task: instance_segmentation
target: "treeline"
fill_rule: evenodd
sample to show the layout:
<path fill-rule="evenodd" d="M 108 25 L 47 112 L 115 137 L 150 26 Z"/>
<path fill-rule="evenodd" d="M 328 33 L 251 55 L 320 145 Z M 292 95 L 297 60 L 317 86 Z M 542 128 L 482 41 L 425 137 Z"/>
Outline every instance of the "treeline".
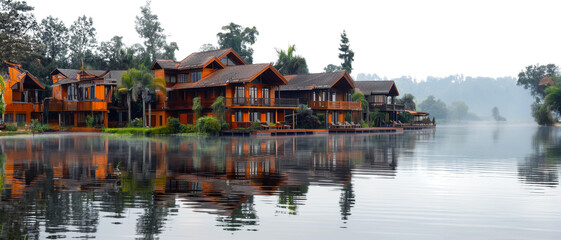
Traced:
<path fill-rule="evenodd" d="M 519 73 L 517 84 L 530 91 L 531 95 L 535 98 L 532 104 L 532 115 L 535 121 L 540 125 L 551 125 L 559 123 L 561 118 L 561 75 L 559 67 L 554 64 L 542 65 L 540 64 L 527 66 L 524 70 Z"/>
<path fill-rule="evenodd" d="M 452 119 L 468 119 L 493 120 L 502 118 L 495 118 L 493 110 L 496 107 L 500 117 L 510 120 L 531 120 L 531 107 L 529 103 L 533 98 L 523 89 L 517 86 L 517 80 L 512 77 L 493 78 L 487 77 L 474 77 L 459 75 L 452 75 L 442 78 L 429 76 L 425 79 L 419 80 L 408 76 L 404 76 L 394 79 L 401 97 L 408 93 L 414 95 L 417 105 L 433 96 L 433 100 L 437 106 L 445 106 L 446 111 L 431 112 L 431 115 L 435 116 L 439 119 L 447 118 Z M 367 74 L 361 73 L 357 75 L 356 80 L 383 80 L 385 79 L 375 74 Z M 463 114 L 466 108 L 467 108 L 467 115 Z M 439 99 L 442 103 L 437 103 Z"/>

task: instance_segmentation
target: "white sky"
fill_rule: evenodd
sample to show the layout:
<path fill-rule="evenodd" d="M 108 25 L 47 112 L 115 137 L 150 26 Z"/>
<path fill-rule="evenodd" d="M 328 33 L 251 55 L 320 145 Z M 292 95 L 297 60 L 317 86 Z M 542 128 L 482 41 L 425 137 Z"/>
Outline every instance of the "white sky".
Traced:
<path fill-rule="evenodd" d="M 340 0 L 308 1 L 304 0 L 268 1 L 236 1 L 208 0 L 190 1 L 152 0 L 152 12 L 157 14 L 170 42 L 176 41 L 180 48 L 176 55 L 178 61 L 197 50 L 205 43 L 217 44 L 216 34 L 221 31 L 221 27 L 232 22 L 247 27 L 255 26 L 260 33 L 254 46 L 254 63 L 274 62 L 277 58 L 275 48 L 286 49 L 289 44 L 296 44 L 297 54 L 306 58 L 310 72 L 321 72 L 327 64 L 339 64 L 338 51 L 341 33 L 345 28 L 355 55 L 353 76 L 359 73 L 375 73 L 382 77 L 396 78 L 405 74 L 423 80 L 427 75 L 441 77 L 453 74 L 463 74 L 467 76 L 485 76 L 492 77 L 515 76 L 527 65 L 552 63 L 561 64 L 560 17 L 561 1 L 536 0 L 528 1 L 504 1 L 478 0 L 458 1 L 418 0 L 366 1 Z M 105 0 L 87 1 L 65 0 L 28 0 L 28 4 L 35 7 L 34 14 L 39 21 L 49 15 L 60 18 L 69 26 L 81 15 L 92 16 L 99 41 L 106 41 L 116 35 L 123 36 L 126 44 L 143 43 L 134 29 L 135 16 L 140 15 L 140 6 L 145 4 L 145 0 Z"/>

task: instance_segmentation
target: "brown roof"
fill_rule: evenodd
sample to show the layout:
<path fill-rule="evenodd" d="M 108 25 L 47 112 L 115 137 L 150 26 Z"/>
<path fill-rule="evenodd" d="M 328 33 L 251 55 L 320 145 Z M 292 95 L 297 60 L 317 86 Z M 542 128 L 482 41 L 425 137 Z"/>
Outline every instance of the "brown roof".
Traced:
<path fill-rule="evenodd" d="M 195 83 L 182 83 L 176 84 L 170 89 L 174 90 L 178 89 L 195 88 L 222 86 L 233 83 L 241 83 L 250 82 L 260 76 L 264 76 L 270 81 L 277 84 L 286 84 L 286 79 L 270 64 L 252 64 L 250 65 L 244 65 L 230 66 L 215 72 L 209 75 Z"/>
<path fill-rule="evenodd" d="M 121 81 L 121 74 L 126 70 L 112 70 L 108 71 L 100 70 L 85 70 L 86 73 L 92 75 L 97 76 L 103 79 L 105 84 L 114 84 L 118 85 Z M 51 72 L 51 76 L 59 73 L 65 76 L 66 78 L 60 80 L 52 86 L 57 86 L 72 83 L 78 82 L 78 75 L 81 70 L 73 69 L 61 69 L 57 68 Z"/>
<path fill-rule="evenodd" d="M 335 71 L 337 72 L 321 73 L 309 74 L 295 75 L 291 75 L 285 76 L 288 82 L 287 84 L 280 87 L 281 92 L 282 91 L 311 90 L 316 89 L 328 89 L 332 87 L 340 81 L 346 81 L 352 90 L 354 87 L 353 81 L 346 71 Z"/>
<path fill-rule="evenodd" d="M 554 82 L 552 78 L 548 76 L 547 76 L 543 78 L 542 78 L 539 83 L 540 86 L 544 85 L 547 86 L 547 85 L 552 86 L 554 85 Z"/>
<path fill-rule="evenodd" d="M 202 68 L 204 67 L 215 58 L 218 62 L 224 57 L 228 55 L 233 54 L 240 65 L 245 64 L 242 58 L 231 48 L 225 48 L 227 49 L 209 50 L 211 51 L 196 52 L 191 54 L 182 60 L 178 62 L 171 60 L 159 59 L 155 61 L 151 69 L 155 69 L 158 65 L 159 68 L 174 70 L 193 69 Z"/>
<path fill-rule="evenodd" d="M 359 91 L 366 95 L 384 95 L 397 96 L 400 94 L 399 93 L 396 86 L 394 81 L 355 81 L 355 90 Z"/>

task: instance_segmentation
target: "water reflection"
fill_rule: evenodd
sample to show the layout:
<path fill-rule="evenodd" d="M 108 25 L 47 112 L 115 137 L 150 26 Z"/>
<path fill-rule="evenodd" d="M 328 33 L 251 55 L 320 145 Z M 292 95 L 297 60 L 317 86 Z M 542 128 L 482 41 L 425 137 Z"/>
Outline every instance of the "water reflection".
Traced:
<path fill-rule="evenodd" d="M 129 209 L 139 209 L 136 224 L 136 234 L 144 238 L 153 238 L 162 233 L 169 218 L 175 215 L 178 208 L 190 208 L 200 212 L 216 214 L 216 226 L 228 231 L 243 230 L 256 230 L 259 225 L 259 213 L 255 210 L 254 196 L 277 196 L 276 214 L 299 215 L 299 206 L 305 204 L 309 186 L 329 186 L 339 188 L 341 192 L 339 200 L 341 219 L 347 220 L 355 203 L 355 194 L 352 182 L 353 171 L 393 178 L 396 173 L 398 158 L 398 148 L 413 149 L 417 136 L 369 135 L 359 136 L 335 135 L 316 137 L 248 138 L 171 138 L 149 139 L 135 138 L 121 139 L 110 136 L 80 135 L 65 135 L 5 139 L 1 141 L 1 208 L 2 236 L 10 238 L 24 238 L 33 239 L 45 234 L 49 238 L 72 237 L 88 238 L 95 237 L 101 218 L 110 218 L 112 224 L 124 224 L 130 216 Z"/>
<path fill-rule="evenodd" d="M 538 186 L 548 186 L 550 187 L 559 185 L 558 168 L 559 164 L 561 161 L 561 137 L 557 128 L 555 127 L 539 127 L 536 131 L 532 139 L 533 148 L 534 152 L 527 157 L 523 162 L 518 165 L 519 176 L 522 181 L 526 183 Z"/>

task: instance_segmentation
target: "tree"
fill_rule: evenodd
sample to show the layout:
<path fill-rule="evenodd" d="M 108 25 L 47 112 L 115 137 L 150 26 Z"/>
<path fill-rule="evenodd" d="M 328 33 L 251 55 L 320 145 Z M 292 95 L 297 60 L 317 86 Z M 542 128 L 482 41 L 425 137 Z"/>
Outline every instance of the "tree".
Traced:
<path fill-rule="evenodd" d="M 299 128 L 308 129 L 314 129 L 319 127 L 319 121 L 317 117 L 318 116 L 313 115 L 313 111 L 306 105 L 302 104 L 300 104 L 298 109 L 297 109 L 295 113 L 297 114 L 297 122 L 296 126 Z"/>
<path fill-rule="evenodd" d="M 66 55 L 68 51 L 68 46 L 69 36 L 68 29 L 62 21 L 57 18 L 51 17 L 53 16 L 49 16 L 42 20 L 38 30 L 37 37 L 39 38 L 45 49 L 45 53 L 48 60 L 60 63 L 64 62 L 66 59 Z"/>
<path fill-rule="evenodd" d="M 492 113 L 493 117 L 495 120 L 496 121 L 506 121 L 506 119 L 500 115 L 498 107 L 496 107 L 496 106 L 492 108 Z"/>
<path fill-rule="evenodd" d="M 135 28 L 140 37 L 145 39 L 144 44 L 151 60 L 152 62 L 157 58 L 159 50 L 166 45 L 166 37 L 164 34 L 164 30 L 159 21 L 157 15 L 152 14 L 150 6 L 151 2 L 150 0 L 146 1 L 146 5 L 141 7 L 141 15 L 136 17 Z"/>
<path fill-rule="evenodd" d="M 228 25 L 222 27 L 223 32 L 217 33 L 218 40 L 218 44 L 220 48 L 231 48 L 235 51 L 249 64 L 253 64 L 253 49 L 250 47 L 255 43 L 257 36 L 259 33 L 255 26 L 251 28 L 245 27 L 242 31 L 242 26 L 236 24 L 232 22 Z"/>
<path fill-rule="evenodd" d="M 93 21 L 91 17 L 87 18 L 84 14 L 76 20 L 71 26 L 70 31 L 70 43 L 69 47 L 71 51 L 71 59 L 73 68 L 78 68 L 82 66 L 82 61 L 86 61 L 86 57 L 92 57 L 94 48 L 97 46 L 96 34 L 96 30 L 93 26 Z"/>
<path fill-rule="evenodd" d="M 102 59 L 105 64 L 104 64 L 103 68 L 108 69 L 110 68 L 115 69 L 126 69 L 130 67 L 126 59 L 127 55 L 126 48 L 122 40 L 123 36 L 115 36 L 109 41 L 105 41 L 101 42 L 99 49 L 99 53 Z"/>
<path fill-rule="evenodd" d="M 344 69 L 340 66 L 332 64 L 328 64 L 323 70 L 327 73 L 331 72 L 340 71 Z"/>
<path fill-rule="evenodd" d="M 461 101 L 454 101 L 451 106 L 449 112 L 448 116 L 450 119 L 461 120 L 466 120 L 466 119 L 468 115 L 469 108 L 465 102 Z"/>
<path fill-rule="evenodd" d="M 201 46 L 199 50 L 202 51 L 206 51 L 217 50 L 218 48 L 219 47 L 212 45 L 214 44 L 207 43 L 202 45 Z"/>
<path fill-rule="evenodd" d="M 432 115 L 437 118 L 444 119 L 447 117 L 447 110 L 446 105 L 441 99 L 435 100 L 434 96 L 430 95 L 423 101 L 418 105 L 419 107 L 422 111 L 430 113 Z"/>
<path fill-rule="evenodd" d="M 175 42 L 171 42 L 170 44 L 166 44 L 164 47 L 164 52 L 161 57 L 164 59 L 170 59 L 175 61 L 175 51 L 177 51 L 179 49 L 177 43 Z"/>
<path fill-rule="evenodd" d="M 146 101 L 146 97 L 149 90 L 155 90 L 166 91 L 164 79 L 158 78 L 154 78 L 150 72 L 146 69 L 142 69 L 138 70 L 133 68 L 126 71 L 128 72 L 122 74 L 121 79 L 121 83 L 118 87 L 119 94 L 126 94 L 127 98 L 129 123 L 132 119 L 131 114 L 131 101 L 137 102 L 139 97 L 141 97 L 143 104 L 143 126 L 146 126 L 145 117 L 145 109 L 144 105 Z"/>
<path fill-rule="evenodd" d="M 555 64 L 542 65 L 536 64 L 538 65 L 531 65 L 526 67 L 525 71 L 519 72 L 518 78 L 517 85 L 523 86 L 525 90 L 526 89 L 530 89 L 531 95 L 536 98 L 535 102 L 540 104 L 544 100 L 546 95 L 545 90 L 548 86 L 539 84 L 541 80 L 545 77 L 552 77 L 558 75 L 559 69 Z"/>
<path fill-rule="evenodd" d="M 354 91 L 352 95 L 351 96 L 351 101 L 356 102 L 361 102 L 361 105 L 363 114 L 362 113 L 361 116 L 361 121 L 365 112 L 366 114 L 366 116 L 369 117 L 368 110 L 369 112 L 369 104 L 364 95 L 362 92 Z M 368 119 L 367 123 L 369 121 Z"/>
<path fill-rule="evenodd" d="M 341 43 L 339 49 L 340 52 L 339 57 L 343 61 L 341 65 L 342 68 L 346 70 L 349 74 L 351 73 L 353 69 L 352 67 L 352 63 L 354 60 L 354 51 L 351 50 L 350 47 L 349 41 L 346 34 L 346 33 L 345 29 L 341 35 Z"/>
<path fill-rule="evenodd" d="M 377 109 L 374 109 L 374 111 L 369 113 L 370 116 L 369 117 L 372 122 L 370 125 L 371 126 L 378 126 L 378 127 L 382 126 L 382 120 L 383 122 L 386 118 L 386 114 L 385 114 L 381 112 Z"/>
<path fill-rule="evenodd" d="M 557 116 L 561 116 L 561 88 L 559 88 L 555 86 L 551 86 L 546 89 L 545 92 L 547 94 L 545 98 L 545 104 L 548 108 L 549 109 L 556 112 Z"/>
<path fill-rule="evenodd" d="M 533 103 L 532 106 L 532 114 L 536 122 L 540 125 L 552 125 L 554 122 L 551 112 L 548 108 L 546 104 Z"/>
<path fill-rule="evenodd" d="M 399 104 L 403 104 L 406 111 L 407 110 L 416 111 L 416 107 L 415 98 L 416 97 L 411 94 L 405 94 L 402 98 L 397 100 L 398 105 Z"/>
<path fill-rule="evenodd" d="M 33 14 L 32 13 L 33 7 L 29 6 L 25 1 L 5 0 L 0 0 L 0 63 L 8 61 L 20 63 L 27 63 L 32 59 L 38 57 L 37 53 L 39 52 L 37 41 L 32 37 L 31 32 L 36 29 L 37 23 Z M 2 71 L 6 70 L 6 66 L 4 64 L 0 64 L 0 70 Z"/>
<path fill-rule="evenodd" d="M 226 110 L 225 99 L 223 96 L 219 96 L 214 102 L 211 106 L 211 107 L 213 110 L 213 114 L 219 121 L 221 125 L 222 126 L 225 122 L 225 114 Z"/>
<path fill-rule="evenodd" d="M 278 54 L 278 59 L 274 66 L 280 73 L 284 75 L 299 74 L 308 74 L 308 69 L 307 64 L 305 58 L 298 55 L 294 55 L 295 50 L 295 44 L 288 47 L 286 52 L 283 50 L 276 50 Z"/>
<path fill-rule="evenodd" d="M 195 118 L 198 119 L 200 118 L 202 113 L 203 113 L 203 105 L 201 105 L 201 99 L 200 97 L 197 97 L 193 98 L 193 107 L 191 109 L 195 114 Z"/>
<path fill-rule="evenodd" d="M 5 103 L 4 98 L 5 83 L 3 78 L 0 74 L 0 112 L 2 123 L 4 122 Z"/>

